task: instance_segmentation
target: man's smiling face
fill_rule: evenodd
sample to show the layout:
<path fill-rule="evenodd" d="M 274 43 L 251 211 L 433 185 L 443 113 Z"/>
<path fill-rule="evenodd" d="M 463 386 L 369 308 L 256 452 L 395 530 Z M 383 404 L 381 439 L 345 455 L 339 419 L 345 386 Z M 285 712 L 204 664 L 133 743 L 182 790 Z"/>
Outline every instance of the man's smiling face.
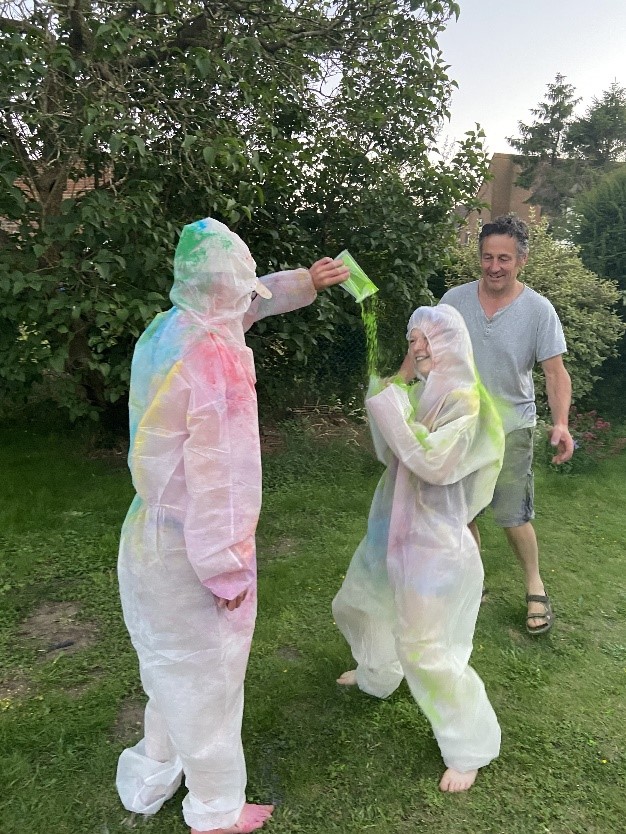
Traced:
<path fill-rule="evenodd" d="M 518 255 L 516 240 L 512 236 L 494 234 L 482 239 L 480 252 L 481 270 L 481 280 L 486 290 L 493 295 L 505 295 L 515 287 L 520 272 L 527 260 L 527 255 Z"/>

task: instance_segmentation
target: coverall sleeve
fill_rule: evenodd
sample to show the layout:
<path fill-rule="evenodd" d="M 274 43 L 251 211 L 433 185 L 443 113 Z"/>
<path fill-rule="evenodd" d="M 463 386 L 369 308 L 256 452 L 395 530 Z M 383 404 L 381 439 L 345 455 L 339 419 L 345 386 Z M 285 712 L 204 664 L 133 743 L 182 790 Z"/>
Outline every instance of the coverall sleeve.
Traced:
<path fill-rule="evenodd" d="M 452 484 L 468 474 L 463 461 L 473 441 L 480 404 L 478 391 L 474 389 L 461 389 L 449 395 L 436 417 L 436 428 L 430 431 L 422 424 L 413 419 L 413 409 L 406 390 L 392 383 L 380 393 L 366 401 L 368 413 L 394 455 L 411 471 L 426 482 L 439 485 Z"/>
<path fill-rule="evenodd" d="M 258 423 L 251 354 L 247 347 L 236 352 L 214 341 L 197 346 L 192 357 L 185 357 L 185 371 L 190 388 L 187 422 L 188 436 L 184 444 L 184 467 L 188 502 L 184 523 L 184 536 L 188 558 L 203 585 L 220 597 L 232 599 L 254 584 L 256 575 L 255 533 L 261 506 L 261 468 Z"/>
<path fill-rule="evenodd" d="M 316 298 L 317 294 L 308 269 L 300 269 L 283 271 L 270 274 L 259 279 L 272 293 L 272 299 L 265 299 L 259 296 L 254 299 L 245 315 L 243 324 L 245 332 L 257 321 L 268 316 L 289 312 L 311 304 Z"/>
<path fill-rule="evenodd" d="M 386 466 L 389 466 L 393 458 L 393 453 L 374 419 L 369 419 L 369 426 L 375 452 L 378 460 Z M 370 378 L 369 385 L 365 400 L 366 407 L 370 399 L 378 395 L 384 389 L 385 384 L 381 378 L 375 376 Z"/>

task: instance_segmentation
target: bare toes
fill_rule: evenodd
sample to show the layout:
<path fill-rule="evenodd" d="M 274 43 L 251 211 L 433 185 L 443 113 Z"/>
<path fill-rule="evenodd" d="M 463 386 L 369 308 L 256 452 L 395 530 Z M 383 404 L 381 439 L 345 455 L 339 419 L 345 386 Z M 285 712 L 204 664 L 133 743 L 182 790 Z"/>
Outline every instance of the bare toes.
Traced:
<path fill-rule="evenodd" d="M 348 686 L 356 685 L 357 681 L 356 676 L 356 670 L 350 670 L 345 672 L 337 679 L 337 683 L 341 685 Z"/>
<path fill-rule="evenodd" d="M 440 790 L 446 792 L 461 792 L 469 789 L 473 784 L 476 778 L 477 770 L 465 772 L 459 772 L 449 767 L 445 772 L 440 782 Z"/>

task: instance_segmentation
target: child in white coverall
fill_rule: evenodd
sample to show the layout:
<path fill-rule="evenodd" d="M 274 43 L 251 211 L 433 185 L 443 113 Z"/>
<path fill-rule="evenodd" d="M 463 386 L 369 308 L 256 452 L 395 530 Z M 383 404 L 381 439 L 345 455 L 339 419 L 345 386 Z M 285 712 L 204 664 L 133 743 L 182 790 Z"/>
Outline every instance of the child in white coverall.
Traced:
<path fill-rule="evenodd" d="M 414 698 L 430 721 L 447 768 L 439 784 L 443 791 L 462 791 L 472 786 L 478 770 L 499 755 L 500 729 L 481 680 L 468 664 L 482 590 L 483 570 L 478 548 L 467 526 L 482 508 L 489 504 L 502 461 L 504 437 L 500 419 L 475 370 L 469 336 L 461 315 L 449 305 L 417 308 L 408 324 L 409 350 L 396 381 L 373 380 L 365 402 L 377 455 L 387 467 L 374 494 L 366 535 L 354 555 L 343 584 L 333 602 L 334 619 L 350 645 L 357 669 L 343 674 L 338 682 L 345 685 L 356 684 L 365 692 L 385 699 L 406 679 Z"/>
<path fill-rule="evenodd" d="M 179 787 L 184 773 L 188 793 L 183 802 L 184 817 L 193 834 L 206 831 L 245 834 L 261 827 L 274 808 L 245 803 L 246 772 L 241 740 L 245 673 L 256 616 L 255 531 L 261 505 L 261 466 L 253 358 L 243 334 L 255 320 L 310 304 L 319 290 L 346 279 L 349 271 L 327 257 L 304 269 L 275 273 L 257 282 L 254 262 L 245 243 L 221 223 L 209 218 L 184 227 L 176 252 L 170 310 L 157 316 L 136 344 L 131 373 L 129 462 L 136 494 L 122 529 L 118 568 L 123 615 L 139 660 L 141 679 L 147 697 L 143 740 L 120 755 L 116 784 L 124 807 L 138 814 L 154 814 Z"/>

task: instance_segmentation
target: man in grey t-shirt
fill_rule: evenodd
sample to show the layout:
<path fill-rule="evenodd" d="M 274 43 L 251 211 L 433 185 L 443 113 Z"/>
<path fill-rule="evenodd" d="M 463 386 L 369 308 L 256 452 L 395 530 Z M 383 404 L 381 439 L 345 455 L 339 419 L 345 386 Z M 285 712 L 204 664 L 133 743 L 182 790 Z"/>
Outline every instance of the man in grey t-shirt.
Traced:
<path fill-rule="evenodd" d="M 526 630 L 532 634 L 546 633 L 553 625 L 553 611 L 539 572 L 538 544 L 531 520 L 534 516 L 532 466 L 532 435 L 536 419 L 535 398 L 532 371 L 535 364 L 540 362 L 546 378 L 546 390 L 553 421 L 549 439 L 556 452 L 552 462 L 559 464 L 569 460 L 573 453 L 573 441 L 568 429 L 568 416 L 571 398 L 571 381 L 562 359 L 566 346 L 561 324 L 551 303 L 517 279 L 528 258 L 528 229 L 524 222 L 509 215 L 484 225 L 479 236 L 481 275 L 480 280 L 453 288 L 445 293 L 440 302 L 455 307 L 463 316 L 471 337 L 476 364 L 483 383 L 499 404 L 506 435 L 505 457 L 492 502 L 496 523 L 504 529 L 510 544 L 525 572 L 527 611 Z M 476 523 L 469 525 L 479 545 L 480 539 Z"/>

